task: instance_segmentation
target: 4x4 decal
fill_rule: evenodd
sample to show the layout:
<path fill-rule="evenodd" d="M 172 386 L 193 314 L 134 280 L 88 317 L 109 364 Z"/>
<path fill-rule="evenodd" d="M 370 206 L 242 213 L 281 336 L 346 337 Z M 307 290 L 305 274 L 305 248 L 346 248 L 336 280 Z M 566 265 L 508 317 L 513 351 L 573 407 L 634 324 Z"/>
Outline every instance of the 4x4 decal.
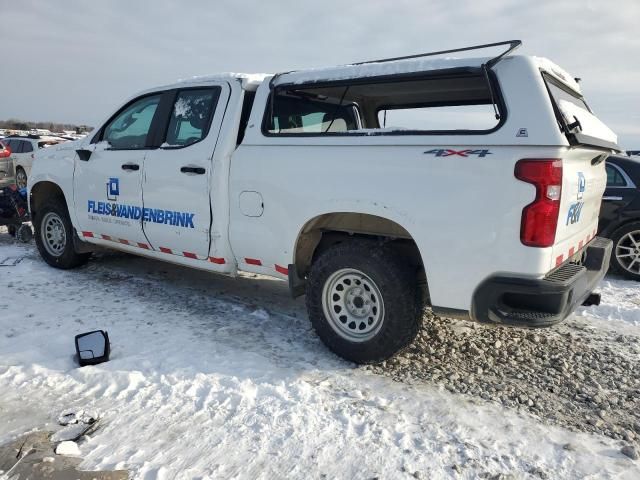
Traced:
<path fill-rule="evenodd" d="M 429 154 L 437 156 L 435 157 L 457 156 L 468 157 L 471 155 L 476 155 L 479 157 L 485 157 L 486 155 L 493 154 L 487 149 L 474 150 L 468 149 L 458 151 L 451 149 L 432 149 L 434 150 L 425 151 L 424 154 Z"/>

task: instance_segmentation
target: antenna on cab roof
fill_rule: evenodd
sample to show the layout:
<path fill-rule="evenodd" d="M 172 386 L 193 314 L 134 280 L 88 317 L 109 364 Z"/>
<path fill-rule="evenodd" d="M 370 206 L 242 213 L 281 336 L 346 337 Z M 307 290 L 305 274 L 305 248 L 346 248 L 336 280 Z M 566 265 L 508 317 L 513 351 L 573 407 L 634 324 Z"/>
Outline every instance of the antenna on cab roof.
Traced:
<path fill-rule="evenodd" d="M 523 41 L 519 40 L 510 40 L 508 41 L 478 45 L 442 51 L 430 52 L 405 56 L 366 61 L 362 62 L 353 63 L 350 65 L 360 65 L 374 63 L 381 63 L 401 60 L 412 59 L 431 56 L 435 56 L 444 54 L 483 49 L 501 46 L 510 46 L 506 50 L 499 55 L 490 59 L 486 64 L 490 68 L 496 64 L 506 56 L 521 46 Z"/>

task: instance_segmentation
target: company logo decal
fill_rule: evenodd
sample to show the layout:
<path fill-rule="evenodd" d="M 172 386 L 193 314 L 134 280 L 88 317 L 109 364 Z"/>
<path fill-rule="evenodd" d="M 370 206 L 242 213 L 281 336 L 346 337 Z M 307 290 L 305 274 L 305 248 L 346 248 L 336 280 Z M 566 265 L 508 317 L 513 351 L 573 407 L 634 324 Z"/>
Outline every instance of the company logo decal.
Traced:
<path fill-rule="evenodd" d="M 583 198 L 585 190 L 586 190 L 586 180 L 584 175 L 582 172 L 578 172 L 578 187 L 577 200 L 581 200 Z"/>
<path fill-rule="evenodd" d="M 580 220 L 581 211 L 584 205 L 584 202 L 578 202 L 570 205 L 567 216 L 566 225 L 578 223 Z"/>
<path fill-rule="evenodd" d="M 88 200 L 87 209 L 89 216 L 95 215 L 94 220 L 100 220 L 111 223 L 111 219 L 116 219 L 115 222 L 126 225 L 131 225 L 125 219 L 137 220 L 187 228 L 195 228 L 194 223 L 195 213 L 143 207 L 132 205 L 117 203 L 118 196 L 120 195 L 119 182 L 119 178 L 109 178 L 106 184 L 106 191 L 107 201 Z"/>
<path fill-rule="evenodd" d="M 580 221 L 581 212 L 585 203 L 579 200 L 583 199 L 586 188 L 586 178 L 582 172 L 578 172 L 578 187 L 577 198 L 578 202 L 576 202 L 570 205 L 567 216 L 566 225 L 574 224 Z"/>
<path fill-rule="evenodd" d="M 452 149 L 433 149 L 422 153 L 434 155 L 437 157 L 442 157 L 455 156 L 468 157 L 472 155 L 476 155 L 479 157 L 484 157 L 487 155 L 493 154 L 487 149 L 475 150 L 468 149 L 462 150 L 457 151 Z"/>
<path fill-rule="evenodd" d="M 109 180 L 107 184 L 106 183 L 107 191 L 107 199 L 112 201 L 116 201 L 118 196 L 119 196 L 119 179 L 117 178 L 109 178 Z"/>

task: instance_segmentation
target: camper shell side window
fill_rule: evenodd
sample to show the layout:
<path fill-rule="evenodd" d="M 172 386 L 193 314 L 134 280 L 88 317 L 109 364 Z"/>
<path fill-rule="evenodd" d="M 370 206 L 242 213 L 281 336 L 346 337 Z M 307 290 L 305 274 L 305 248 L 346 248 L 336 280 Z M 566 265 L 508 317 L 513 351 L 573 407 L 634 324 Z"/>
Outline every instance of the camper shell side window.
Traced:
<path fill-rule="evenodd" d="M 466 68 L 439 74 L 429 73 L 411 74 L 364 78 L 307 84 L 275 85 L 267 102 L 262 129 L 266 136 L 392 135 L 487 134 L 495 131 L 505 122 L 506 110 L 497 79 L 492 71 L 485 72 L 478 68 Z"/>

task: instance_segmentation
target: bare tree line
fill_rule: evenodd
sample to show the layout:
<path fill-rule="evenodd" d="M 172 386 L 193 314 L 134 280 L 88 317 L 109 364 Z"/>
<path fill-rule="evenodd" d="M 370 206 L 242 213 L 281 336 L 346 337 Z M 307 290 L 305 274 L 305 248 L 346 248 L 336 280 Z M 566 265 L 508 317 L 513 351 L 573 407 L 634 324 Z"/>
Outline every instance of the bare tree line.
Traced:
<path fill-rule="evenodd" d="M 42 121 L 35 122 L 31 121 L 25 121 L 11 118 L 7 120 L 0 120 L 0 129 L 20 130 L 43 129 L 47 129 L 53 132 L 59 132 L 67 130 L 72 130 L 79 134 L 93 129 L 90 126 L 65 123 Z"/>

